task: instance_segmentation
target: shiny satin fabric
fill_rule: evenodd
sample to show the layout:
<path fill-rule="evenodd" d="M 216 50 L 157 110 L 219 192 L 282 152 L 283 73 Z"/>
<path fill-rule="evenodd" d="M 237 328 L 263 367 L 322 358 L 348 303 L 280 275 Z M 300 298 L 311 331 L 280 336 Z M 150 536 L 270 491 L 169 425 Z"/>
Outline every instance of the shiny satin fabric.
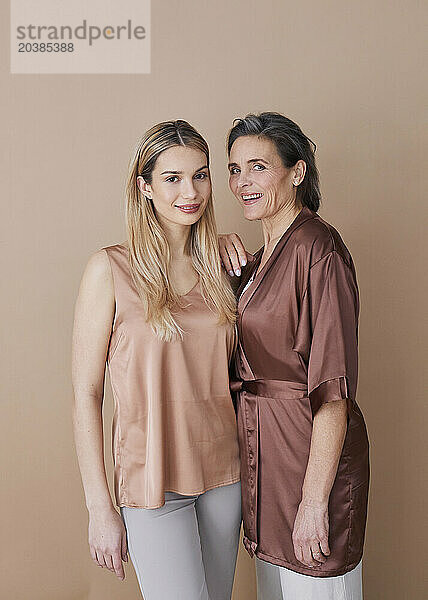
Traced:
<path fill-rule="evenodd" d="M 128 261 L 128 251 L 125 246 L 119 244 L 104 248 L 109 258 L 113 276 L 116 308 L 107 359 L 115 406 L 113 420 L 114 488 L 117 506 L 155 508 L 163 505 L 165 491 L 186 495 L 198 495 L 209 489 L 239 481 L 240 471 L 236 417 L 229 389 L 228 369 L 234 346 L 235 333 L 232 325 L 218 325 L 218 316 L 205 304 L 198 284 L 181 298 L 181 307 L 177 307 L 175 318 L 185 332 L 183 341 L 164 342 L 155 336 L 145 318 L 144 308 L 131 277 Z"/>
<path fill-rule="evenodd" d="M 356 567 L 362 556 L 365 531 L 369 476 L 368 437 L 363 417 L 355 399 L 358 367 L 358 290 L 352 258 L 336 230 L 307 208 L 303 208 L 276 246 L 271 256 L 239 299 L 238 310 L 239 343 L 235 363 L 236 380 L 230 384 L 236 395 L 241 461 L 241 477 L 245 546 L 249 554 L 300 573 L 320 577 L 341 575 Z M 299 503 L 309 454 L 314 415 L 323 403 L 348 398 L 348 428 L 329 502 L 329 538 L 331 554 L 322 567 L 308 568 L 296 559 L 292 542 L 292 532 Z M 237 297 L 260 264 L 262 248 L 243 277 Z"/>

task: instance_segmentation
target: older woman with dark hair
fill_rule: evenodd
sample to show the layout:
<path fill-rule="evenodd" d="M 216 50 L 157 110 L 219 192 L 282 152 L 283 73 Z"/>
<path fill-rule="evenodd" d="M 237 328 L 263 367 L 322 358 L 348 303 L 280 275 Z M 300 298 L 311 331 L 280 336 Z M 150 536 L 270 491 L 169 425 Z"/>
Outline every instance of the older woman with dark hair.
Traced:
<path fill-rule="evenodd" d="M 351 255 L 337 231 L 317 214 L 320 202 L 319 183 L 312 142 L 293 121 L 277 113 L 262 113 L 237 120 L 228 137 L 229 185 L 242 207 L 246 220 L 261 220 L 265 243 L 245 269 L 238 292 L 238 321 L 239 343 L 235 364 L 241 471 L 245 548 L 256 560 L 259 597 L 265 600 L 358 600 L 362 599 L 361 566 L 366 519 L 369 472 L 367 431 L 362 414 L 356 402 L 358 359 L 357 345 L 359 302 L 355 270 Z M 238 259 L 245 263 L 245 250 L 236 234 L 220 238 L 222 260 L 228 270 L 240 274 Z"/>

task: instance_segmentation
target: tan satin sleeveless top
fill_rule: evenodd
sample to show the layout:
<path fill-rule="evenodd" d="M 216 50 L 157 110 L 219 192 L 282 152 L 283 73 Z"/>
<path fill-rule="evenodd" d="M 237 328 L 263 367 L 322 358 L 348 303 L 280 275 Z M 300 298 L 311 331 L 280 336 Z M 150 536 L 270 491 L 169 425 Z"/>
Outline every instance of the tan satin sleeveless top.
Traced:
<path fill-rule="evenodd" d="M 239 455 L 235 414 L 229 390 L 228 366 L 234 347 L 235 333 L 232 325 L 219 325 L 217 315 L 210 310 L 202 298 L 199 283 L 182 298 L 182 306 L 177 308 L 176 319 L 185 332 L 183 341 L 165 342 L 158 339 L 145 319 L 144 308 L 131 277 L 128 260 L 128 249 L 119 244 L 103 248 L 109 257 L 114 283 L 116 307 L 107 359 L 115 406 L 113 421 L 114 488 L 117 506 L 155 508 L 163 505 L 165 490 L 185 495 L 199 494 L 209 489 L 240 481 Z"/>

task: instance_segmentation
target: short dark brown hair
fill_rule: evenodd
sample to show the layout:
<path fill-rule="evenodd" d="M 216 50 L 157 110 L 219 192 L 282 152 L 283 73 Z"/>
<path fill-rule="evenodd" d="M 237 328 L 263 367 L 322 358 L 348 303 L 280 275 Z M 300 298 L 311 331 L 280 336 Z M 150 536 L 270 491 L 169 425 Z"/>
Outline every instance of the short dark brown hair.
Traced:
<path fill-rule="evenodd" d="M 276 112 L 264 112 L 259 114 L 249 114 L 244 118 L 235 119 L 234 124 L 228 135 L 227 142 L 227 149 L 229 157 L 233 143 L 240 137 L 253 135 L 267 138 L 273 142 L 285 167 L 290 168 L 295 165 L 298 160 L 303 160 L 306 164 L 306 173 L 304 179 L 297 188 L 296 196 L 303 205 L 314 211 L 319 209 L 321 198 L 319 186 L 319 176 L 315 161 L 315 154 L 316 145 L 305 135 L 297 124 L 288 118 Z"/>

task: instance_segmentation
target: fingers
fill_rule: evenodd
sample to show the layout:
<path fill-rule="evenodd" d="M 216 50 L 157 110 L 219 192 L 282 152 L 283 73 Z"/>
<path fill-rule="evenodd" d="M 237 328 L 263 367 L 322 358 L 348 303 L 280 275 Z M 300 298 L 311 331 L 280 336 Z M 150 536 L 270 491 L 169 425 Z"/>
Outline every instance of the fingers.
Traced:
<path fill-rule="evenodd" d="M 298 561 L 304 564 L 304 559 L 302 547 L 299 545 L 295 545 L 294 548 L 295 555 Z"/>
<path fill-rule="evenodd" d="M 112 558 L 111 554 L 108 554 L 104 553 L 104 561 L 106 565 L 107 569 L 109 569 L 111 572 L 113 569 L 113 565 Z"/>
<path fill-rule="evenodd" d="M 230 242 L 225 248 L 228 258 L 228 263 L 230 266 L 228 270 L 229 275 L 232 276 L 236 275 L 239 276 L 241 275 L 241 270 L 240 257 L 234 244 Z"/>
<path fill-rule="evenodd" d="M 298 561 L 307 566 L 310 567 L 316 566 L 318 563 L 315 562 L 312 556 L 310 549 L 310 545 L 296 538 L 293 540 L 294 552 L 296 557 Z"/>
<path fill-rule="evenodd" d="M 325 563 L 330 553 L 328 542 L 322 541 L 314 540 L 303 543 L 296 543 L 294 546 L 295 555 L 298 560 L 309 567 L 316 567 Z"/>
<path fill-rule="evenodd" d="M 317 541 L 316 541 L 311 544 L 310 548 L 311 550 L 311 554 L 315 562 L 319 564 L 324 564 L 327 559 L 323 554 L 321 551 L 319 542 Z"/>
<path fill-rule="evenodd" d="M 312 540 L 302 541 L 296 538 L 293 542 L 294 550 L 296 558 L 303 564 L 309 567 L 315 567 L 319 566 L 324 563 L 327 559 L 323 552 L 321 552 L 320 543 L 316 540 Z"/>
<path fill-rule="evenodd" d="M 319 565 L 319 563 L 313 559 L 313 557 L 311 551 L 311 545 L 307 543 L 302 546 L 303 560 L 304 564 L 308 566 L 309 567 L 314 567 Z"/>
<path fill-rule="evenodd" d="M 114 572 L 119 579 L 124 580 L 125 576 L 122 560 L 127 561 L 126 548 L 125 544 L 125 550 L 122 545 L 122 549 L 115 552 L 111 553 L 104 552 L 90 547 L 91 556 L 96 564 L 102 568 L 106 568 L 112 572 Z M 123 555 L 125 555 L 126 559 L 122 559 Z M 126 539 L 125 542 L 126 545 Z"/>
<path fill-rule="evenodd" d="M 234 274 L 231 261 L 228 253 L 225 246 L 220 246 L 219 251 L 220 249 L 220 254 L 221 260 L 225 269 L 229 274 L 231 276 L 235 275 Z"/>
<path fill-rule="evenodd" d="M 128 561 L 127 548 L 127 543 L 126 532 L 122 537 L 121 550 L 122 559 L 125 563 L 126 562 Z"/>
<path fill-rule="evenodd" d="M 96 557 L 95 561 L 98 565 L 99 566 L 103 568 L 107 566 L 106 565 L 104 559 L 104 554 L 99 550 L 95 550 L 95 553 Z"/>
<path fill-rule="evenodd" d="M 327 537 L 320 539 L 320 547 L 323 554 L 324 555 L 327 557 L 330 555 L 330 550 Z"/>
<path fill-rule="evenodd" d="M 234 246 L 236 253 L 238 257 L 238 264 L 236 265 L 239 269 L 247 264 L 247 253 L 243 244 L 240 238 L 237 234 L 232 234 L 232 242 Z M 236 273 L 236 268 L 235 271 Z"/>
<path fill-rule="evenodd" d="M 92 558 L 94 562 L 98 565 L 98 561 L 96 552 L 93 546 L 90 546 L 90 553 Z"/>
<path fill-rule="evenodd" d="M 246 251 L 241 240 L 237 234 L 233 233 L 219 236 L 219 249 L 221 258 L 224 266 L 230 276 L 241 276 L 241 267 L 246 265 L 248 260 Z"/>
<path fill-rule="evenodd" d="M 294 549 L 296 558 L 308 567 L 316 567 L 325 563 L 330 553 L 328 546 L 323 540 L 323 547 L 318 540 L 314 540 L 299 544 L 295 544 Z M 324 547 L 324 550 L 321 549 Z"/>
<path fill-rule="evenodd" d="M 119 579 L 123 580 L 125 577 L 121 555 L 119 553 L 115 553 L 112 557 L 113 567 L 113 569 L 116 575 Z"/>

